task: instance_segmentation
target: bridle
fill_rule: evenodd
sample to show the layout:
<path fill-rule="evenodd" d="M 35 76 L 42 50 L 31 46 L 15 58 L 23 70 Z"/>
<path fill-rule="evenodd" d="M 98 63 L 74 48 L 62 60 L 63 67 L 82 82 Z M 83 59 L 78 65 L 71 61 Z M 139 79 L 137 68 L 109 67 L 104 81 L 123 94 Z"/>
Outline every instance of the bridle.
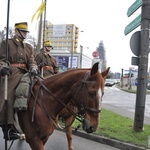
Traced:
<path fill-rule="evenodd" d="M 80 87 L 75 95 L 74 100 L 76 98 L 77 100 L 77 97 L 80 91 L 82 91 L 83 88 L 87 90 L 86 84 L 96 84 L 96 81 L 87 81 L 87 79 L 90 73 L 90 71 L 87 71 L 82 81 L 81 80 L 82 84 L 81 89 Z M 100 110 L 95 108 L 87 107 L 85 104 L 85 100 L 82 100 L 81 107 L 80 106 L 81 114 L 84 115 L 86 111 L 90 112 L 99 113 L 102 111 Z"/>
<path fill-rule="evenodd" d="M 43 83 L 44 82 L 40 80 L 42 79 L 37 75 L 36 77 L 37 79 L 40 83 L 39 89 L 36 96 L 35 95 L 35 100 L 34 107 L 32 115 L 32 121 L 34 121 L 34 116 L 36 103 L 38 103 L 40 105 L 37 100 L 38 100 L 38 96 L 39 92 L 43 89 L 42 88 L 44 89 L 55 98 L 72 114 L 78 121 L 83 122 L 83 119 L 86 111 L 90 112 L 99 113 L 100 113 L 101 110 L 94 108 L 87 107 L 85 104 L 85 100 L 82 100 L 81 106 L 80 109 L 80 113 L 77 113 L 72 110 L 68 105 L 63 102 L 48 89 Z M 81 80 L 82 84 L 81 86 L 77 91 L 75 95 L 73 100 L 72 101 L 73 102 L 75 106 L 77 106 L 75 101 L 74 100 L 77 99 L 79 92 L 83 90 L 81 89 L 85 89 L 87 90 L 86 84 L 96 84 L 96 81 L 87 81 L 87 79 L 90 73 L 90 71 L 87 71 L 85 74 L 83 79 Z M 61 128 L 57 126 L 55 122 L 55 118 L 49 114 L 46 110 L 43 105 L 41 106 L 43 110 L 50 119 L 52 120 L 56 127 Z M 73 122 L 71 124 L 67 126 L 67 127 L 71 125 Z"/>

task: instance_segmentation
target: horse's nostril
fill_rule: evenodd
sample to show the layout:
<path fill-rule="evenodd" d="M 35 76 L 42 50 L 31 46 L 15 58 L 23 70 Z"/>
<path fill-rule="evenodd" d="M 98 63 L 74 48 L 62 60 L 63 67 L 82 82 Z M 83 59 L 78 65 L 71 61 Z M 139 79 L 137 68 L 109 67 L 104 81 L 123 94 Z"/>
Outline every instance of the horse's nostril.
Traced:
<path fill-rule="evenodd" d="M 85 131 L 88 133 L 92 133 L 96 131 L 96 128 L 92 126 L 91 126 Z"/>

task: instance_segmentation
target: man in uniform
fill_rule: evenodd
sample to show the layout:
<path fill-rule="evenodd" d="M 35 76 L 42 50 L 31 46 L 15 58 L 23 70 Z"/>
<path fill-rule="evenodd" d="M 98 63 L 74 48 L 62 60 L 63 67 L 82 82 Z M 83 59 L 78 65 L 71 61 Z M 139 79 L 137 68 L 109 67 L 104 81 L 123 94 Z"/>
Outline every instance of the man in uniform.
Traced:
<path fill-rule="evenodd" d="M 55 58 L 50 55 L 50 50 L 54 48 L 52 46 L 50 42 L 51 41 L 45 41 L 44 44 L 44 48 L 45 49 L 41 49 L 41 52 L 36 55 L 35 60 L 36 61 L 38 66 L 39 66 L 39 68 L 40 70 L 43 66 L 43 76 L 44 78 L 49 76 L 52 75 L 57 74 L 59 72 L 59 68 Z M 42 51 L 44 50 L 44 54 Z"/>
<path fill-rule="evenodd" d="M 27 22 L 21 22 L 15 24 L 15 34 L 13 38 L 12 39 L 8 39 L 8 62 L 5 61 L 6 57 L 6 40 L 3 41 L 0 46 L 0 94 L 1 92 L 0 99 L 0 125 L 4 133 L 4 138 L 8 140 L 14 140 L 19 138 L 18 133 L 17 135 L 14 129 L 13 130 L 14 118 L 14 114 L 13 105 L 15 97 L 15 91 L 21 79 L 25 72 L 25 70 L 30 72 L 35 75 L 37 72 L 37 68 L 38 70 L 36 63 L 34 59 L 34 55 L 33 48 L 28 44 L 24 42 L 24 39 L 26 39 L 28 31 L 28 26 Z M 9 76 L 8 77 L 8 88 L 7 111 L 7 116 L 8 114 L 7 121 L 7 129 L 5 128 L 6 122 L 5 108 L 4 91 L 5 75 Z M 8 131 L 8 133 L 4 132 L 4 131 Z M 8 63 L 7 65 L 5 64 Z"/>

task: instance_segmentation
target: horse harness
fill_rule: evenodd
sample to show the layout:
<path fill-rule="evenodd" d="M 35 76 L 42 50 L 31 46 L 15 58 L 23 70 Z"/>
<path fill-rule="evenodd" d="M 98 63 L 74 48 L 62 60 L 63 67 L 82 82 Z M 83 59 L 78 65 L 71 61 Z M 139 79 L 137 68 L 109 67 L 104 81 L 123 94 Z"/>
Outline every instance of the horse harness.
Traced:
<path fill-rule="evenodd" d="M 87 79 L 90 73 L 90 71 L 87 71 L 82 81 L 82 85 L 80 89 L 78 90 L 75 96 L 76 98 L 77 96 L 84 86 L 85 88 L 86 86 L 86 84 L 96 84 L 96 81 L 87 81 Z M 82 112 L 82 114 L 85 114 L 85 111 L 89 111 L 97 113 L 101 113 L 99 112 L 102 111 L 94 108 L 87 107 L 84 102 L 84 100 L 82 100 L 81 108 L 80 108 Z"/>
<path fill-rule="evenodd" d="M 38 103 L 38 96 L 41 89 L 41 93 L 43 96 L 42 88 L 43 88 L 50 94 L 60 102 L 74 117 L 74 118 L 70 125 L 68 125 L 65 129 L 70 126 L 73 122 L 75 118 L 82 123 L 82 121 L 84 117 L 85 112 L 88 111 L 94 112 L 96 113 L 100 113 L 101 110 L 99 110 L 95 108 L 91 108 L 86 106 L 84 102 L 84 100 L 82 100 L 81 109 L 80 107 L 81 113 L 77 113 L 72 110 L 68 105 L 63 102 L 56 96 L 45 86 L 41 80 L 41 77 L 37 75 L 35 76 L 40 83 L 40 85 L 37 93 L 36 96 L 33 95 L 35 98 L 34 106 L 32 114 L 32 123 L 34 120 L 35 108 L 37 103 L 41 106 L 44 112 L 45 112 L 48 117 L 49 118 L 53 121 L 54 125 L 58 128 L 61 129 L 63 128 L 59 128 L 61 127 L 57 125 L 55 121 L 55 117 L 51 116 L 48 112 L 47 113 L 43 105 L 42 106 Z M 89 84 L 96 84 L 96 81 L 87 81 L 87 79 L 90 73 L 90 71 L 87 71 L 86 74 L 85 74 L 83 79 L 81 80 L 82 84 L 81 88 L 79 88 L 79 89 L 75 95 L 74 99 L 76 98 L 79 93 L 82 89 L 82 88 L 87 87 L 84 85 Z M 72 99 L 72 104 L 73 102 L 75 106 L 75 103 Z"/>

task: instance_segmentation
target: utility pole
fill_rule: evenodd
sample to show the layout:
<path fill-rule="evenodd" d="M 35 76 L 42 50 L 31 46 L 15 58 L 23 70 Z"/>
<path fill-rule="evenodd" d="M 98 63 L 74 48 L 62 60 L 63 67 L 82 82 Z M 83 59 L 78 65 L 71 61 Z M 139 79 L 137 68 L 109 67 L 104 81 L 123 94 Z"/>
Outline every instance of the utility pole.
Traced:
<path fill-rule="evenodd" d="M 136 99 L 134 123 L 134 130 L 137 131 L 142 131 L 143 129 L 144 116 L 145 108 L 146 89 L 147 79 L 148 61 L 149 47 L 149 38 L 150 14 L 150 0 L 143 0 L 142 8 L 141 19 L 141 30 L 140 47 L 139 61 L 138 70 L 138 84 L 137 88 Z"/>

